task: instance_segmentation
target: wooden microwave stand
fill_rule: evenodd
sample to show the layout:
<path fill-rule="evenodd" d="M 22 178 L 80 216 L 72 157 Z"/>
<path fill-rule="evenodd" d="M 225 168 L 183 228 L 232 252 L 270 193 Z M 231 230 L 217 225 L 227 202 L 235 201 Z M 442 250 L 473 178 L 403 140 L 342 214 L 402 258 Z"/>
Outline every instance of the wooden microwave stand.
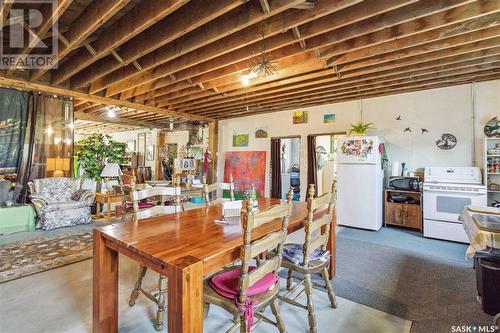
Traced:
<path fill-rule="evenodd" d="M 393 225 L 415 229 L 421 232 L 423 223 L 422 218 L 422 193 L 420 192 L 386 189 L 384 197 L 384 226 Z M 389 201 L 390 195 L 399 194 L 406 196 L 414 202 L 411 203 L 398 203 Z"/>

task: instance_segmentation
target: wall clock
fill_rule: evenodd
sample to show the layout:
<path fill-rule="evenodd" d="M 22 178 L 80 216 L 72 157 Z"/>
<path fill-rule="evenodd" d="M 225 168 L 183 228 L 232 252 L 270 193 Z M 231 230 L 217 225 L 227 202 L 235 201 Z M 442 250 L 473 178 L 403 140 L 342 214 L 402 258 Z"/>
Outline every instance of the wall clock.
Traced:
<path fill-rule="evenodd" d="M 455 147 L 457 143 L 457 140 L 455 136 L 451 134 L 445 133 L 446 134 L 442 134 L 441 138 L 438 140 L 436 142 L 437 147 L 444 150 L 449 150 Z"/>

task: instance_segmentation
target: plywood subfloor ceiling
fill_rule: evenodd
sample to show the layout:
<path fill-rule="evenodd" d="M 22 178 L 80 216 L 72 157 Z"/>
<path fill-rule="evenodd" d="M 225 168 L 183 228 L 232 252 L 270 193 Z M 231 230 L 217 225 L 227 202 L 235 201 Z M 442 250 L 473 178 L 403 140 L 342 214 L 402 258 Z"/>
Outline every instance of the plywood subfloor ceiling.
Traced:
<path fill-rule="evenodd" d="M 60 21 L 58 68 L 26 71 L 13 69 L 5 71 L 0 78 L 0 84 L 73 96 L 76 100 L 76 118 L 90 120 L 106 119 L 106 106 L 117 105 L 120 109 L 113 121 L 130 125 L 137 123 L 164 125 L 170 118 L 209 121 L 350 100 L 440 87 L 500 78 L 500 0 L 307 0 L 146 0 L 138 1 L 116 0 L 59 0 L 58 12 L 51 13 Z M 264 51 L 278 69 L 271 77 L 251 78 L 248 86 L 243 85 L 242 79 Z M 3 1 L 3 15 L 20 4 L 15 1 Z M 44 26 L 45 32 L 50 35 L 51 26 Z"/>

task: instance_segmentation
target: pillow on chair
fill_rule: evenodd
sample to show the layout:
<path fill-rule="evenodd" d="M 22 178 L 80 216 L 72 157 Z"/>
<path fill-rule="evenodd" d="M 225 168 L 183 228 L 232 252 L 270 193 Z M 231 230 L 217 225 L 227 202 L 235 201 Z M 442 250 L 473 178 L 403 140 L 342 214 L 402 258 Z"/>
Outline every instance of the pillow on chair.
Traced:
<path fill-rule="evenodd" d="M 303 245 L 301 244 L 290 243 L 284 245 L 283 250 L 283 258 L 284 258 L 296 265 L 302 265 L 304 257 L 303 254 Z M 310 261 L 316 260 L 327 261 L 329 256 L 329 251 L 324 251 L 320 248 L 318 248 L 313 251 L 309 257 Z"/>

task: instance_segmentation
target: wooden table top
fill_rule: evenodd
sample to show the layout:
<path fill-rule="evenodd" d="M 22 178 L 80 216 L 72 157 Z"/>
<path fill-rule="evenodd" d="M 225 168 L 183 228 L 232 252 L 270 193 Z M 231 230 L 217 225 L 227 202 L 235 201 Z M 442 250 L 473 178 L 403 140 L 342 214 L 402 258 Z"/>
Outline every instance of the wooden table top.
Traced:
<path fill-rule="evenodd" d="M 223 224 L 213 222 L 222 219 L 222 205 L 215 205 L 164 216 L 159 216 L 141 220 L 137 222 L 133 221 L 109 225 L 98 228 L 102 236 L 119 248 L 125 249 L 160 265 L 175 265 L 174 262 L 186 257 L 190 257 L 197 261 L 204 261 L 204 274 L 216 271 L 221 265 L 221 260 L 232 260 L 239 257 L 240 248 L 242 244 L 242 229 L 241 224 Z M 289 223 L 289 232 L 295 231 L 303 227 L 303 222 L 307 216 L 307 203 L 294 201 Z M 253 237 L 258 238 L 279 229 L 281 222 L 277 221 L 255 229 Z M 259 209 L 264 210 L 272 205 L 280 203 L 279 199 L 259 199 Z"/>

